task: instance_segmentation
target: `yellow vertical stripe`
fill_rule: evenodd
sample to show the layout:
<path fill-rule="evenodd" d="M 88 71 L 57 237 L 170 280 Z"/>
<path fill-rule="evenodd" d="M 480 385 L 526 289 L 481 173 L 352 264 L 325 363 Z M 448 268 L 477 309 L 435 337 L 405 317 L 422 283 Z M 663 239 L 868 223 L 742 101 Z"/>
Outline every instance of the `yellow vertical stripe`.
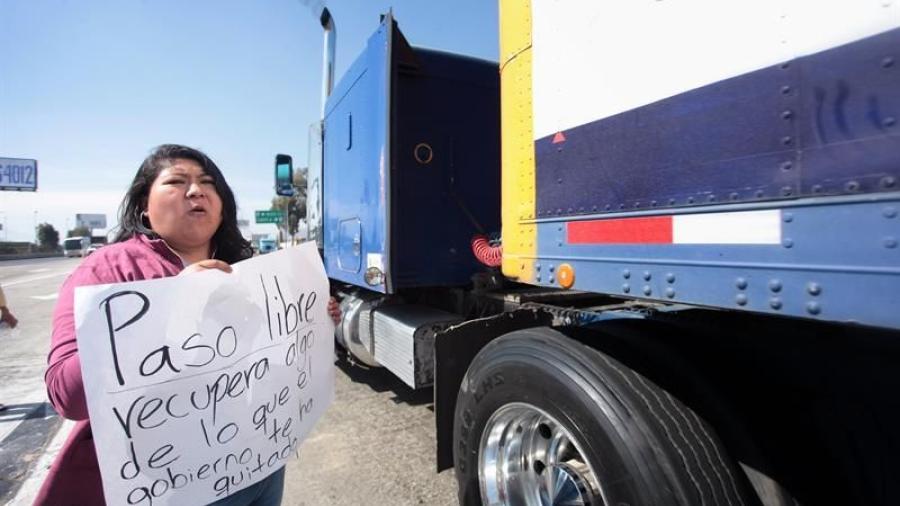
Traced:
<path fill-rule="evenodd" d="M 534 218 L 535 210 L 535 172 L 532 109 L 532 44 L 531 0 L 500 0 L 500 37 L 502 177 L 502 232 L 503 254 L 502 270 L 505 276 L 529 283 L 534 277 L 534 261 L 536 254 L 536 226 L 525 222 Z"/>

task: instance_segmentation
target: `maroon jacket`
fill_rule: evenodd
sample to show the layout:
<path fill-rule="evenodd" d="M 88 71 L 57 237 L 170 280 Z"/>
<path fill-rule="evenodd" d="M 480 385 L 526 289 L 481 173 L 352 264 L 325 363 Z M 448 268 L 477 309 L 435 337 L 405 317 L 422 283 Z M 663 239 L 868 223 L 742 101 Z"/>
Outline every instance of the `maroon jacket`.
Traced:
<path fill-rule="evenodd" d="M 50 401 L 61 416 L 77 421 L 69 437 L 52 466 L 35 502 L 36 505 L 64 506 L 69 505 L 103 505 L 104 501 L 100 473 L 89 421 L 75 332 L 74 315 L 74 289 L 79 286 L 114 283 L 175 276 L 184 268 L 181 260 L 161 239 L 149 239 L 140 234 L 131 239 L 101 248 L 84 260 L 63 284 L 54 313 L 51 346 L 45 380 Z"/>

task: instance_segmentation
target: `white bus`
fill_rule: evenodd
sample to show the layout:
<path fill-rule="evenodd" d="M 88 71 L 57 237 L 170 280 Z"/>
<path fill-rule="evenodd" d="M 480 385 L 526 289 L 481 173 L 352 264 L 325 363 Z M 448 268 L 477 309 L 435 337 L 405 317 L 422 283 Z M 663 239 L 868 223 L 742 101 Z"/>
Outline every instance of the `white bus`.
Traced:
<path fill-rule="evenodd" d="M 83 257 L 87 255 L 87 251 L 91 244 L 91 238 L 86 236 L 77 236 L 65 239 L 63 246 L 65 257 Z"/>

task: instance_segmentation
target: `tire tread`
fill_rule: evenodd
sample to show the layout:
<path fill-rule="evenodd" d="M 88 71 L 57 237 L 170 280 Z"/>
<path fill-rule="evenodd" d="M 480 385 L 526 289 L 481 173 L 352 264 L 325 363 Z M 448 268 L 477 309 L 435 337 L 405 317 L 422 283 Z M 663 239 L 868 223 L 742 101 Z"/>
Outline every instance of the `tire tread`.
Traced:
<path fill-rule="evenodd" d="M 596 352 L 608 367 L 617 373 L 644 403 L 645 407 L 665 434 L 669 443 L 679 456 L 686 472 L 695 488 L 696 496 L 701 506 L 712 505 L 745 506 L 740 494 L 731 466 L 726 463 L 718 449 L 720 445 L 715 440 L 712 434 L 697 414 L 685 406 L 666 391 L 652 383 L 639 374 L 623 366 L 603 353 Z M 667 415 L 668 420 L 659 415 L 650 399 L 651 395 L 655 399 L 658 409 Z M 691 444 L 691 438 L 701 446 L 703 455 L 698 454 L 696 447 Z M 690 423 L 692 417 L 702 433 L 698 434 L 697 429 Z M 710 446 L 715 454 L 715 459 L 709 451 Z M 692 434 L 690 440 L 686 433 Z M 677 440 L 673 432 L 677 433 Z"/>

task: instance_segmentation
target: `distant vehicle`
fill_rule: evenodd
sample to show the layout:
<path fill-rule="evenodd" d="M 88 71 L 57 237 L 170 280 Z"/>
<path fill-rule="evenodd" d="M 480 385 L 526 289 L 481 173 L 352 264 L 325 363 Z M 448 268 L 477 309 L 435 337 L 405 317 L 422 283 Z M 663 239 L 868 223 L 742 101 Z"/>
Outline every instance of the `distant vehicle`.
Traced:
<path fill-rule="evenodd" d="M 101 248 L 104 244 L 95 243 L 93 244 L 92 244 L 87 248 L 85 252 L 85 256 L 89 255 Z"/>
<path fill-rule="evenodd" d="M 275 239 L 259 239 L 259 245 L 258 249 L 260 254 L 264 254 L 275 251 L 277 248 L 277 244 Z"/>
<path fill-rule="evenodd" d="M 91 238 L 86 236 L 77 236 L 68 238 L 64 242 L 63 247 L 64 251 L 64 255 L 66 258 L 73 257 L 83 257 L 89 255 L 89 249 L 91 246 Z"/>

